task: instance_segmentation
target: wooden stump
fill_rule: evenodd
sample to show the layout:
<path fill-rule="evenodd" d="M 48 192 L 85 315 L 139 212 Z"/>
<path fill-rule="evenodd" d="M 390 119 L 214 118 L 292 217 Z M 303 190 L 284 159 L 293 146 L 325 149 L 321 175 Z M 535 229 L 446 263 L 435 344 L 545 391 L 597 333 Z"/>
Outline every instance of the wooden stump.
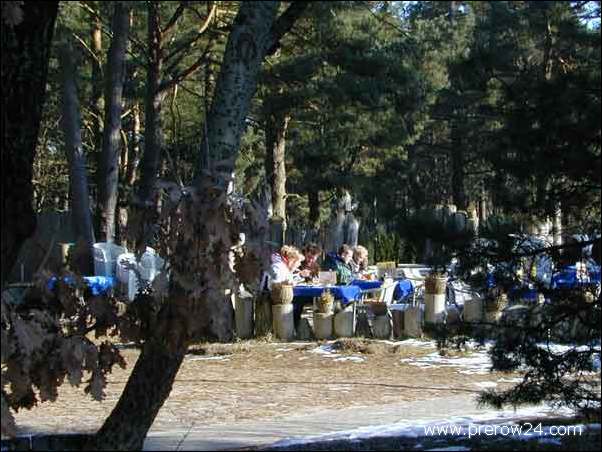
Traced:
<path fill-rule="evenodd" d="M 391 310 L 392 316 L 393 335 L 395 339 L 400 339 L 404 334 L 404 330 L 403 332 L 404 326 L 403 324 L 404 320 L 404 312 L 406 311 L 400 310 Z"/>
<path fill-rule="evenodd" d="M 271 299 L 268 293 L 264 293 L 259 295 L 255 300 L 255 337 L 262 337 L 271 333 L 272 331 L 272 308 Z"/>
<path fill-rule="evenodd" d="M 298 327 L 296 331 L 296 336 L 297 340 L 305 341 L 309 341 L 313 339 L 313 335 L 311 327 L 307 318 L 301 318 Z"/>
<path fill-rule="evenodd" d="M 464 322 L 473 322 L 477 323 L 483 321 L 483 305 L 482 300 L 478 298 L 475 298 L 470 300 L 466 300 L 464 304 L 463 317 Z"/>
<path fill-rule="evenodd" d="M 291 303 L 286 304 L 272 305 L 273 327 L 274 332 L 277 338 L 287 341 L 293 340 L 295 331 L 294 327 L 293 304 Z"/>
<path fill-rule="evenodd" d="M 425 281 L 425 292 L 424 296 L 425 308 L 425 322 L 438 323 L 443 322 L 445 315 L 445 291 L 447 279 L 446 278 L 433 275 L 429 275 Z"/>
<path fill-rule="evenodd" d="M 390 339 L 392 332 L 392 317 L 388 314 L 381 316 L 377 316 L 373 319 L 373 323 L 372 327 L 373 331 L 373 337 L 380 339 Z"/>
<path fill-rule="evenodd" d="M 404 311 L 404 331 L 405 335 L 412 337 L 422 337 L 422 328 L 423 314 L 422 310 L 420 306 L 412 306 Z"/>
<path fill-rule="evenodd" d="M 253 337 L 254 326 L 253 323 L 253 299 L 247 298 L 236 297 L 235 302 L 235 319 L 237 336 L 242 339 L 248 339 Z"/>
<path fill-rule="evenodd" d="M 355 313 L 352 306 L 350 306 L 345 309 L 334 315 L 334 330 L 335 336 L 340 337 L 353 337 L 355 329 Z"/>
<path fill-rule="evenodd" d="M 329 313 L 328 314 L 322 313 L 314 312 L 313 318 L 314 322 L 314 334 L 317 339 L 329 339 L 332 337 L 333 329 L 333 314 Z"/>

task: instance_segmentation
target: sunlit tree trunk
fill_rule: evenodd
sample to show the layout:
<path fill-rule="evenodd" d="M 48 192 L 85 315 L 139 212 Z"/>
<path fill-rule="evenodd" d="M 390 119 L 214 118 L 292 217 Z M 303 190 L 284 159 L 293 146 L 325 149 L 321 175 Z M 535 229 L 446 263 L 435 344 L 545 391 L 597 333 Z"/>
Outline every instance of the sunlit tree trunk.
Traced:
<path fill-rule="evenodd" d="M 272 230 L 272 240 L 280 246 L 284 243 L 284 239 L 286 231 L 286 170 L 285 163 L 286 133 L 290 117 L 285 114 L 268 114 L 266 120 L 266 125 L 265 129 L 266 137 L 266 154 L 265 165 L 266 177 L 271 189 L 272 209 L 272 216 L 271 220 Z"/>
<path fill-rule="evenodd" d="M 129 11 L 124 2 L 114 2 L 115 7 L 112 25 L 113 38 L 109 49 L 107 71 L 105 75 L 105 114 L 100 174 L 100 188 L 99 192 L 100 206 L 100 215 L 101 223 L 100 227 L 101 239 L 110 242 L 115 241 L 116 211 L 118 196 L 119 170 L 119 154 L 121 138 L 121 115 L 122 111 L 125 57 L 129 28 Z"/>
<path fill-rule="evenodd" d="M 230 207 L 223 197 L 233 170 L 250 103 L 255 91 L 259 69 L 265 56 L 275 43 L 291 26 L 307 5 L 303 2 L 295 2 L 275 23 L 279 2 L 249 2 L 242 3 L 231 30 L 207 123 L 206 150 L 219 173 L 200 173 L 195 181 L 196 191 L 183 207 L 183 220 L 189 226 L 183 230 L 175 250 L 177 257 L 172 263 L 172 288 L 169 299 L 156 317 L 153 337 L 147 341 L 117 405 L 100 430 L 91 446 L 101 449 L 140 450 L 143 446 L 143 441 L 158 411 L 168 396 L 189 342 L 205 336 L 227 341 L 232 338 L 233 314 L 231 301 L 225 295 L 223 291 L 237 282 L 229 270 L 230 249 L 238 238 L 234 227 L 239 227 L 228 219 Z M 224 250 L 218 253 L 207 253 L 210 248 Z"/>

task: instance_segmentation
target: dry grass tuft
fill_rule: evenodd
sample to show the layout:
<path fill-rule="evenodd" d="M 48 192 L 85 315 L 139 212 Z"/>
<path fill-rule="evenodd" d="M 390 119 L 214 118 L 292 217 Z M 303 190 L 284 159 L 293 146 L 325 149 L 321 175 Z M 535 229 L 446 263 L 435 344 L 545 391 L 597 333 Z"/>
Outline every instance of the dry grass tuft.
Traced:
<path fill-rule="evenodd" d="M 241 342 L 229 343 L 206 343 L 194 345 L 189 348 L 188 354 L 197 355 L 220 356 L 248 353 L 252 350 L 252 344 L 248 341 Z"/>
<path fill-rule="evenodd" d="M 361 338 L 343 338 L 335 341 L 332 345 L 333 349 L 339 351 L 343 353 L 372 353 L 369 351 L 371 344 L 368 340 Z"/>

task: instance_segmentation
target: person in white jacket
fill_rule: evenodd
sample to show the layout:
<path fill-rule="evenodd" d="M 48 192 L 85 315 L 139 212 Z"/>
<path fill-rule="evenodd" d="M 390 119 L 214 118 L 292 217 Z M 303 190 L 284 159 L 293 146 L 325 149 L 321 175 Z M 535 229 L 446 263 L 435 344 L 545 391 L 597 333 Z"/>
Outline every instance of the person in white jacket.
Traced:
<path fill-rule="evenodd" d="M 290 282 L 293 284 L 300 283 L 309 272 L 296 272 L 304 258 L 303 254 L 295 247 L 286 245 L 281 248 L 280 253 L 274 253 L 271 257 L 271 265 L 267 273 L 267 288 L 271 290 L 272 283 Z M 266 287 L 264 284 L 262 287 Z"/>

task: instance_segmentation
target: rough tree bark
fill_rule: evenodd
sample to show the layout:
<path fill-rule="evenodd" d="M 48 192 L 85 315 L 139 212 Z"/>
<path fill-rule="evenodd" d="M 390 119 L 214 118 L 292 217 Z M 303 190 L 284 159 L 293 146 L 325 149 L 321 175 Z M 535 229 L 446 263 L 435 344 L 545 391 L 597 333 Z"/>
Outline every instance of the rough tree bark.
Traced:
<path fill-rule="evenodd" d="M 265 165 L 266 177 L 271 189 L 272 208 L 271 229 L 271 240 L 281 246 L 284 242 L 286 231 L 286 170 L 285 163 L 286 133 L 290 117 L 288 114 L 266 114 L 265 135 L 266 133 L 266 152 Z"/>
<path fill-rule="evenodd" d="M 64 44 L 61 48 L 61 53 L 60 57 L 62 73 L 62 124 L 65 138 L 66 152 L 69 164 L 69 176 L 73 226 L 78 244 L 74 258 L 74 264 L 83 275 L 90 274 L 93 267 L 92 254 L 92 248 L 94 241 L 94 234 L 89 199 L 88 183 L 86 169 L 86 158 L 83 148 L 81 136 L 81 123 L 75 76 L 76 70 L 71 44 Z"/>
<path fill-rule="evenodd" d="M 190 226 L 179 241 L 175 251 L 179 257 L 172 267 L 172 290 L 169 301 L 156 317 L 156 338 L 163 338 L 172 344 L 166 349 L 161 341 L 153 339 L 147 341 L 118 403 L 96 436 L 93 446 L 99 449 L 115 449 L 134 450 L 143 448 L 143 441 L 159 409 L 167 398 L 189 341 L 204 335 L 224 340 L 232 336 L 232 304 L 224 295 L 224 281 L 228 280 L 229 247 L 233 240 L 229 225 L 225 221 L 227 204 L 224 200 L 224 194 L 233 171 L 235 158 L 239 151 L 240 139 L 245 127 L 245 119 L 256 87 L 258 71 L 264 58 L 307 6 L 305 2 L 294 2 L 284 14 L 276 21 L 279 2 L 250 2 L 242 2 L 230 33 L 208 121 L 206 142 L 211 156 L 226 159 L 219 163 L 219 174 L 200 173 L 195 182 L 198 192 L 191 195 L 191 209 L 184 205 L 184 219 Z M 207 253 L 207 244 L 218 246 L 224 251 L 218 253 Z M 206 210 L 201 218 L 196 203 L 215 210 Z"/>
<path fill-rule="evenodd" d="M 317 241 L 320 224 L 320 209 L 319 190 L 312 190 L 307 193 L 308 199 L 309 213 L 310 233 L 310 241 Z"/>
<path fill-rule="evenodd" d="M 11 271 L 23 242 L 34 233 L 36 221 L 32 206 L 32 173 L 42 109 L 44 102 L 50 48 L 58 6 L 58 2 L 25 1 L 22 6 L 22 20 L 16 24 L 2 23 L 1 31 L 2 47 L 2 83 L 2 207 L 1 246 L 2 288 Z"/>
<path fill-rule="evenodd" d="M 95 156 L 97 156 L 99 165 L 102 148 L 103 120 L 102 117 L 104 110 L 104 100 L 102 95 L 103 79 L 101 60 L 102 56 L 102 36 L 101 21 L 99 15 L 94 15 L 91 19 L 90 42 L 90 47 L 94 55 L 91 60 L 92 64 L 92 73 L 91 96 L 90 102 L 93 115 L 92 122 L 92 126 Z"/>
<path fill-rule="evenodd" d="M 452 190 L 453 202 L 457 207 L 458 210 L 466 210 L 468 205 L 465 187 L 465 172 L 464 151 L 462 148 L 462 143 L 457 130 L 457 126 L 452 125 L 452 149 L 451 153 L 452 167 Z"/>
<path fill-rule="evenodd" d="M 161 106 L 165 94 L 159 91 L 159 87 L 161 80 L 161 73 L 163 65 L 163 48 L 162 44 L 163 36 L 159 23 L 159 4 L 155 2 L 148 2 L 148 24 L 147 28 L 148 34 L 149 54 L 147 70 L 146 87 L 145 110 L 144 152 L 141 162 L 141 176 L 138 197 L 144 203 L 150 202 L 156 182 L 160 160 L 160 153 L 162 144 Z"/>
<path fill-rule="evenodd" d="M 103 139 L 99 183 L 100 232 L 102 240 L 113 242 L 115 238 L 115 227 L 119 177 L 119 154 L 121 135 L 121 120 L 124 80 L 125 55 L 129 30 L 129 10 L 126 2 L 115 2 L 113 19 L 112 23 L 113 37 L 109 48 L 107 70 L 105 76 L 105 107 Z"/>

